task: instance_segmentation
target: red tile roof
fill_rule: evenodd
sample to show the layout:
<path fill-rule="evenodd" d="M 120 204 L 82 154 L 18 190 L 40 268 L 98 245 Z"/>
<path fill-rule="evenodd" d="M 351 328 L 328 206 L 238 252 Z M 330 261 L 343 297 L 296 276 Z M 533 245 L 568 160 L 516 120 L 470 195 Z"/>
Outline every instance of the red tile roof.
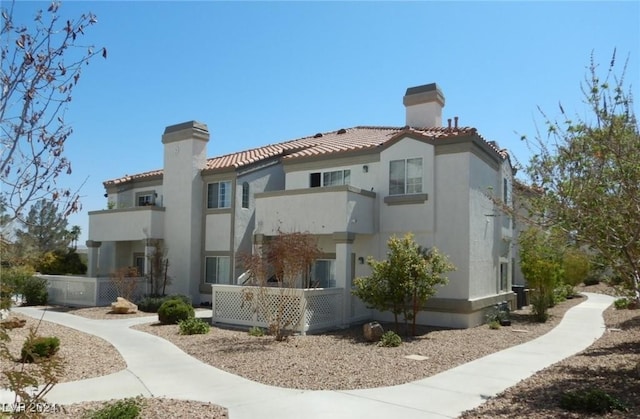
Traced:
<path fill-rule="evenodd" d="M 287 159 L 301 158 L 370 149 L 380 146 L 397 137 L 399 133 L 412 134 L 434 140 L 439 140 L 476 134 L 476 129 L 471 127 L 449 128 L 443 127 L 439 128 L 419 129 L 408 127 L 385 127 L 360 126 L 352 128 L 339 130 L 315 135 L 229 154 L 208 159 L 204 170 L 211 171 L 240 168 L 257 162 L 276 157 Z M 162 169 L 134 175 L 127 175 L 118 179 L 110 180 L 104 182 L 105 187 L 156 176 L 162 175 Z M 488 142 L 480 137 L 487 145 L 503 158 L 507 158 L 506 150 L 500 150 L 492 143 Z"/>

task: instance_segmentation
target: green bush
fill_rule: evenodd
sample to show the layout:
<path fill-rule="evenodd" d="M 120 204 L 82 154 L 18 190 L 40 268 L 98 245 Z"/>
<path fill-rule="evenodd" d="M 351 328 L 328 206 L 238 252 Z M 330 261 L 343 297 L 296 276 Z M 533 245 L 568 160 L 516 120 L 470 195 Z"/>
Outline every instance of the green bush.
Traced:
<path fill-rule="evenodd" d="M 264 329 L 256 326 L 252 326 L 248 331 L 248 334 L 251 336 L 257 337 L 261 337 L 265 335 L 265 333 Z"/>
<path fill-rule="evenodd" d="M 586 278 L 583 282 L 584 285 L 587 286 L 591 286 L 596 285 L 600 283 L 600 280 L 598 276 L 594 275 Z"/>
<path fill-rule="evenodd" d="M 28 266 L 13 266 L 9 268 L 2 268 L 0 271 L 0 275 L 2 279 L 3 284 L 7 285 L 14 290 L 17 294 L 22 294 L 22 289 L 26 280 L 32 277 L 35 273 L 32 267 Z"/>
<path fill-rule="evenodd" d="M 167 297 L 160 297 L 146 296 L 137 302 L 138 309 L 141 311 L 151 313 L 157 313 L 161 305 L 166 301 L 165 298 Z"/>
<path fill-rule="evenodd" d="M 382 336 L 379 341 L 378 346 L 385 347 L 399 347 L 402 343 L 402 339 L 398 334 L 393 331 L 386 331 Z"/>
<path fill-rule="evenodd" d="M 178 299 L 170 299 L 163 303 L 158 310 L 158 315 L 159 321 L 163 324 L 176 324 L 180 321 L 195 317 L 195 312 L 193 307 Z"/>
<path fill-rule="evenodd" d="M 165 302 L 171 300 L 178 300 L 182 301 L 186 304 L 191 305 L 191 301 L 190 297 L 184 295 L 178 294 L 173 295 L 165 296 L 147 296 L 143 298 L 137 302 L 138 308 L 140 311 L 152 313 L 157 313 L 161 305 Z"/>
<path fill-rule="evenodd" d="M 47 283 L 46 279 L 38 277 L 28 277 L 24 282 L 22 288 L 22 294 L 25 300 L 25 305 L 31 306 L 34 305 L 46 305 L 48 300 Z"/>
<path fill-rule="evenodd" d="M 626 406 L 616 398 L 599 389 L 585 389 L 583 390 L 568 391 L 562 394 L 560 401 L 560 407 L 566 410 L 590 413 L 597 413 L 602 414 L 610 412 L 614 410 L 627 411 Z"/>
<path fill-rule="evenodd" d="M 21 361 L 24 363 L 32 363 L 37 361 L 42 358 L 49 358 L 57 353 L 59 349 L 60 343 L 59 339 L 56 337 L 36 337 L 32 339 L 28 338 L 24 343 L 21 352 Z"/>
<path fill-rule="evenodd" d="M 495 330 L 499 329 L 501 326 L 500 327 L 500 322 L 497 320 L 493 320 L 488 323 L 489 328 Z"/>
<path fill-rule="evenodd" d="M 180 332 L 180 334 L 184 335 L 203 334 L 207 334 L 210 330 L 210 325 L 204 321 L 200 319 L 196 318 L 190 318 L 188 319 L 179 321 L 178 323 Z"/>
<path fill-rule="evenodd" d="M 61 275 L 72 274 L 85 274 L 87 270 L 87 266 L 83 263 L 79 254 L 73 249 L 69 249 L 64 251 L 60 250 L 45 253 L 36 265 L 36 269 L 43 274 Z"/>
<path fill-rule="evenodd" d="M 619 298 L 614 301 L 614 305 L 617 310 L 627 309 L 629 308 L 630 300 L 626 298 Z"/>
<path fill-rule="evenodd" d="M 573 298 L 574 294 L 575 294 L 573 286 L 568 284 L 562 284 L 554 289 L 553 296 L 553 301 L 554 305 L 564 301 L 569 298 Z"/>
<path fill-rule="evenodd" d="M 128 398 L 111 403 L 106 404 L 98 410 L 88 413 L 85 417 L 92 419 L 134 419 L 139 418 L 143 405 L 142 397 L 138 397 L 134 398 Z"/>

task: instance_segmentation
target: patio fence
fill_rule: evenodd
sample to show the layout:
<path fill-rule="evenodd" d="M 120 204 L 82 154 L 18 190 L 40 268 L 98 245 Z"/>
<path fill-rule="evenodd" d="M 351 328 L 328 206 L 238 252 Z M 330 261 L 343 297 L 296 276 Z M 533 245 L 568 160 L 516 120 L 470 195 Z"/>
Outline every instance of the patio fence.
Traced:
<path fill-rule="evenodd" d="M 119 295 L 117 290 L 110 278 L 106 277 L 89 277 L 69 276 L 47 275 L 39 275 L 39 277 L 46 279 L 48 283 L 47 287 L 49 304 L 89 307 L 96 306 L 107 306 L 114 302 Z M 132 298 L 134 300 L 139 298 L 146 294 L 148 285 L 146 278 L 140 277 L 130 279 L 137 282 Z"/>
<path fill-rule="evenodd" d="M 276 287 L 270 288 L 248 287 L 233 285 L 220 285 L 214 284 L 212 288 L 212 322 L 243 326 L 251 326 L 268 327 L 268 319 L 264 313 L 275 313 L 280 307 L 284 321 L 289 323 L 294 331 L 303 334 L 311 332 L 329 329 L 340 326 L 342 321 L 343 301 L 344 290 L 340 288 L 308 289 L 280 288 Z M 246 293 L 252 294 L 254 302 L 260 303 L 260 308 L 246 300 Z"/>

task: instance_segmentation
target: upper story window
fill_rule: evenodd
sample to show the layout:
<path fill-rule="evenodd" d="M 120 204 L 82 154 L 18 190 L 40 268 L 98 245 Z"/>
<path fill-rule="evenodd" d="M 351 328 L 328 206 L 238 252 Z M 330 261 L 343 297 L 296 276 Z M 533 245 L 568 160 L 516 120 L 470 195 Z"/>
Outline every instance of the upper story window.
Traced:
<path fill-rule="evenodd" d="M 250 193 L 249 187 L 249 183 L 247 182 L 243 182 L 242 187 L 242 208 L 249 208 L 249 191 Z"/>
<path fill-rule="evenodd" d="M 323 173 L 319 172 L 311 173 L 310 176 L 310 187 L 330 186 L 343 185 L 350 185 L 350 170 L 346 169 L 348 170 L 343 170 L 324 172 Z"/>
<path fill-rule="evenodd" d="M 508 202 L 509 194 L 509 190 L 508 185 L 509 187 L 508 180 L 505 178 L 503 178 L 503 201 L 506 205 Z"/>
<path fill-rule="evenodd" d="M 155 193 L 144 193 L 142 194 L 137 194 L 137 198 L 136 196 L 137 202 L 136 206 L 150 206 L 155 205 Z"/>
<path fill-rule="evenodd" d="M 395 160 L 390 162 L 389 171 L 389 195 L 416 194 L 422 193 L 423 172 L 422 163 L 422 158 L 413 158 L 409 159 Z"/>
<path fill-rule="evenodd" d="M 231 204 L 231 181 L 223 181 L 221 182 L 209 183 L 207 186 L 207 208 L 211 209 L 220 208 L 230 208 Z"/>

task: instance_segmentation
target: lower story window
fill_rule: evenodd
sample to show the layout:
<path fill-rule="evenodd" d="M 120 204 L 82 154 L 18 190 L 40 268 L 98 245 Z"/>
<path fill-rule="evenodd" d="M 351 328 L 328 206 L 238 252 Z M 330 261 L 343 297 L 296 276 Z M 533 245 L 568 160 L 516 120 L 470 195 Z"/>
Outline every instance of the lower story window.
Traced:
<path fill-rule="evenodd" d="M 144 276 L 145 272 L 145 258 L 144 254 L 135 254 L 134 257 L 134 266 L 136 267 L 138 276 Z"/>
<path fill-rule="evenodd" d="M 507 291 L 508 283 L 508 263 L 500 263 L 500 276 L 499 291 Z"/>
<path fill-rule="evenodd" d="M 335 271 L 335 260 L 329 259 L 320 259 L 315 262 L 312 268 L 311 275 L 311 283 L 312 287 L 319 288 L 331 288 L 336 286 Z"/>
<path fill-rule="evenodd" d="M 227 256 L 214 256 L 205 258 L 205 282 L 212 284 L 230 284 L 230 258 Z"/>

